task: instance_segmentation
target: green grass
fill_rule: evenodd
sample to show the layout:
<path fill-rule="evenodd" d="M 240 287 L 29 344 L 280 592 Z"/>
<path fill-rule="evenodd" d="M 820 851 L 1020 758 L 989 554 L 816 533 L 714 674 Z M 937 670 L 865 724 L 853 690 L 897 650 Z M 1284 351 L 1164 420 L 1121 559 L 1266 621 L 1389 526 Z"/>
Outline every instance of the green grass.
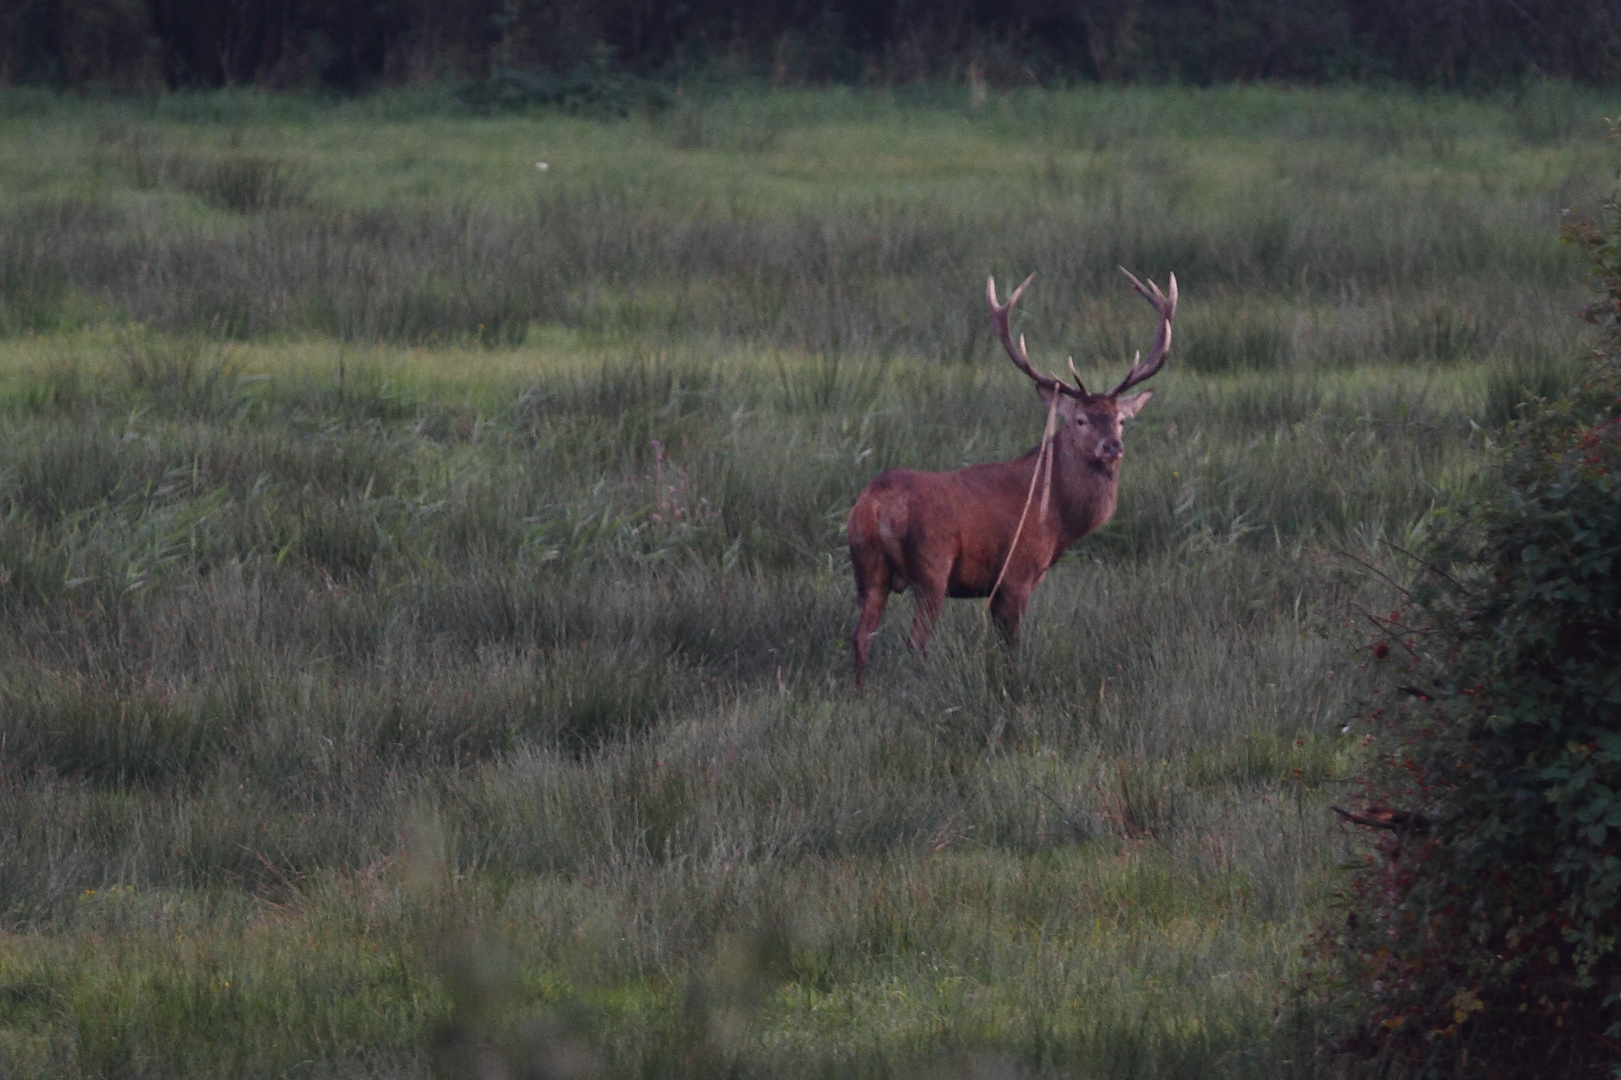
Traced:
<path fill-rule="evenodd" d="M 1348 847 L 1325 807 L 1358 762 L 1364 674 L 1349 651 L 1353 605 L 1382 602 L 1345 555 L 1385 564 L 1422 534 L 1433 506 L 1466 495 L 1480 449 L 1527 398 L 1559 392 L 1582 351 L 1579 269 L 1554 238 L 1555 211 L 1603 189 L 1608 161 L 1585 120 L 1603 101 L 1557 87 L 1513 104 L 1354 91 L 1099 90 L 997 97 L 977 111 L 953 94 L 739 93 L 628 121 L 468 117 L 405 93 L 337 105 L 239 93 L 114 104 L 11 95 L 1 100 L 0 313 L 0 1068 L 18 1076 L 486 1075 L 495 1054 L 542 1075 L 822 1075 L 1305 1076 L 1326 1070 L 1310 1020 L 1289 1010 L 1298 956 Z M 1151 327 L 1114 265 L 1182 281 L 1176 348 L 1129 443 L 1120 513 L 1038 589 L 1018 654 L 1000 654 L 975 603 L 950 604 L 928 660 L 901 649 L 904 597 L 879 636 L 868 694 L 853 694 L 845 642 L 854 614 L 841 526 L 861 485 L 888 465 L 944 468 L 1021 453 L 1039 438 L 1040 405 L 984 332 L 982 276 L 1038 271 L 1024 324 L 1039 364 L 1118 373 Z"/>

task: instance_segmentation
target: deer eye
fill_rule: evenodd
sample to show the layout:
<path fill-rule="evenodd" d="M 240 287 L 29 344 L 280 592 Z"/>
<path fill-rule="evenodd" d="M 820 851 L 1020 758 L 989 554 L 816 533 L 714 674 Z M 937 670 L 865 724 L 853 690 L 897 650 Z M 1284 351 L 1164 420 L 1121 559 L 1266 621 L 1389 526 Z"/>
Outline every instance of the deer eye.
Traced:
<path fill-rule="evenodd" d="M 1086 417 L 1082 416 L 1078 416 L 1076 419 L 1076 424 L 1080 426 L 1085 426 L 1087 422 Z"/>

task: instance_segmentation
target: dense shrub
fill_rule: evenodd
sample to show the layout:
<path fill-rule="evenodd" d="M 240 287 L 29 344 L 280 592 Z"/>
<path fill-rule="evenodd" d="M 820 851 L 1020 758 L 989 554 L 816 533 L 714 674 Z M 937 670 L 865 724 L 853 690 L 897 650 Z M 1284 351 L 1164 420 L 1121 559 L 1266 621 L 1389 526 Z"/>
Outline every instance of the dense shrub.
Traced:
<path fill-rule="evenodd" d="M 1371 661 L 1387 668 L 1385 696 L 1374 711 L 1367 807 L 1349 817 L 1380 828 L 1381 843 L 1353 873 L 1339 919 L 1316 943 L 1342 1025 L 1343 1047 L 1391 1076 L 1599 1076 L 1621 1067 L 1621 503 L 1621 206 L 1614 195 L 1597 221 L 1568 226 L 1564 236 L 1588 251 L 1602 298 L 1583 312 L 1603 329 L 1591 368 L 1576 392 L 1513 423 L 1474 501 L 1455 510 L 1424 554 L 1421 570 L 1396 609 L 1378 618 Z"/>

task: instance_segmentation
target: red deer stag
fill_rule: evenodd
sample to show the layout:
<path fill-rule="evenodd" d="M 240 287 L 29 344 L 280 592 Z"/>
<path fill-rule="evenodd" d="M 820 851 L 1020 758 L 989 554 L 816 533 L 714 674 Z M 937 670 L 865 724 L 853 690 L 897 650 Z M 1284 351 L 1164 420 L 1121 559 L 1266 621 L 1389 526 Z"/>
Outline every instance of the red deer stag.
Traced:
<path fill-rule="evenodd" d="M 989 608 L 1006 640 L 1013 645 L 1031 592 L 1052 565 L 1076 541 L 1106 523 L 1115 511 L 1123 422 L 1135 416 L 1153 395 L 1152 388 L 1122 397 L 1124 391 L 1152 377 L 1162 366 L 1170 344 L 1177 297 L 1176 277 L 1170 276 L 1168 295 L 1126 273 L 1133 287 L 1153 304 L 1160 316 L 1156 338 L 1146 362 L 1139 353 L 1126 377 L 1109 393 L 1088 393 L 1071 363 L 1074 386 L 1033 369 L 1021 334 L 1016 346 L 1009 327 L 1009 313 L 1034 275 L 1014 290 L 1005 305 L 997 302 L 994 277 L 986 282 L 991 321 L 1013 364 L 1033 381 L 1048 412 L 1047 434 L 1040 445 L 1014 461 L 978 464 L 947 473 L 889 469 L 866 486 L 849 515 L 847 530 L 860 612 L 853 638 L 857 687 L 862 687 L 872 638 L 879 625 L 890 593 L 915 587 L 915 613 L 908 646 L 924 654 L 944 597 L 990 597 Z"/>

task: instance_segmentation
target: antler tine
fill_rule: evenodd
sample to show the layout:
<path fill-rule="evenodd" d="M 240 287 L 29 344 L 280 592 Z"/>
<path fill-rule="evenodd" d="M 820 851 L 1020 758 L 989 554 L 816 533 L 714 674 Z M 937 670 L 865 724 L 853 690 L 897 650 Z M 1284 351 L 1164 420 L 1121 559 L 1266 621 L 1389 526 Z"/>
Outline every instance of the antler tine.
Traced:
<path fill-rule="evenodd" d="M 1078 390 L 1069 386 L 1058 379 L 1041 374 L 1031 366 L 1022 334 L 1016 346 L 1013 341 L 1009 324 L 1010 312 L 1025 289 L 1035 277 L 1033 272 L 1013 291 L 1004 305 L 997 300 L 994 276 L 988 276 L 986 292 L 992 323 L 1007 353 L 1014 364 L 1043 389 L 1060 391 L 1071 396 L 1081 396 L 1085 394 L 1084 388 Z"/>
<path fill-rule="evenodd" d="M 1077 388 L 1082 396 L 1087 394 L 1084 383 L 1077 370 L 1072 356 L 1067 358 L 1068 366 Z"/>
<path fill-rule="evenodd" d="M 1178 288 L 1174 273 L 1169 276 L 1169 294 L 1163 293 L 1151 279 L 1146 286 L 1122 266 L 1122 271 L 1135 289 L 1156 308 L 1161 317 L 1153 346 L 1146 362 L 1141 361 L 1139 352 L 1124 380 L 1112 390 L 1109 396 L 1113 397 L 1150 378 L 1162 367 L 1172 339 L 1172 324 L 1178 297 Z"/>

